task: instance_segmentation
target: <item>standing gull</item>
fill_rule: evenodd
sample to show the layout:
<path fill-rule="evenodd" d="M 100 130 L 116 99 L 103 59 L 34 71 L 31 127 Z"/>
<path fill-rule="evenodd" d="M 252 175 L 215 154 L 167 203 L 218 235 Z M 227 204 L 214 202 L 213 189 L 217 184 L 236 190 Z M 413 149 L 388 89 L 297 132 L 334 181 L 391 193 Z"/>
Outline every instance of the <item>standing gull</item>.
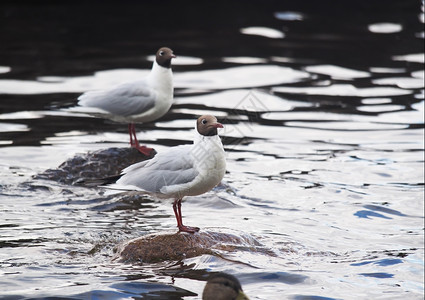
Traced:
<path fill-rule="evenodd" d="M 163 47 L 158 50 L 151 70 L 148 76 L 140 80 L 121 84 L 115 87 L 109 89 L 97 91 L 89 91 L 83 94 L 78 98 L 80 106 L 94 108 L 93 113 L 98 114 L 117 122 L 129 123 L 128 127 L 130 138 L 130 145 L 146 155 L 150 155 L 152 149 L 145 146 L 141 146 L 136 136 L 135 123 L 141 123 L 153 121 L 163 116 L 171 108 L 173 97 L 173 82 L 171 66 L 171 60 L 176 57 L 171 49 Z"/>
<path fill-rule="evenodd" d="M 195 134 L 194 143 L 190 145 L 183 145 L 172 147 L 166 151 L 158 153 L 154 158 L 134 164 L 124 169 L 120 175 L 109 178 L 103 183 L 108 184 L 115 183 L 108 187 L 119 189 L 143 191 L 155 195 L 160 198 L 174 198 L 173 208 L 179 231 L 193 233 L 199 231 L 199 227 L 191 227 L 183 225 L 181 206 L 183 196 L 193 196 L 202 194 L 207 192 L 219 184 L 225 173 L 226 162 L 225 161 L 225 154 L 222 143 L 218 135 L 217 128 L 224 128 L 213 115 L 203 115 L 197 119 Z"/>

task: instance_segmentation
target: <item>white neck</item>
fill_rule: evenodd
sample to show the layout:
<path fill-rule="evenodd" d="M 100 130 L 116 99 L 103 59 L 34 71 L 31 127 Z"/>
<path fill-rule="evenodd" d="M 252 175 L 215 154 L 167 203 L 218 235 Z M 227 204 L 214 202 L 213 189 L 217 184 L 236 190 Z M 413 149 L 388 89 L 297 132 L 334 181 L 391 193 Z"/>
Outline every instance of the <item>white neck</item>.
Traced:
<path fill-rule="evenodd" d="M 225 170 L 225 154 L 223 146 L 220 138 L 218 135 L 210 136 L 204 136 L 200 134 L 196 131 L 193 148 L 190 152 L 190 154 L 197 169 L 201 174 L 209 174 L 205 177 L 208 178 L 213 174 L 218 174 L 219 180 L 223 177 Z M 214 182 L 213 186 L 215 186 L 219 182 Z M 214 181 L 215 175 L 210 179 Z"/>
<path fill-rule="evenodd" d="M 153 85 L 157 85 L 162 83 L 166 85 L 171 85 L 172 87 L 172 72 L 171 68 L 166 68 L 161 66 L 155 61 L 154 60 L 153 65 L 150 73 L 148 76 L 148 81 Z"/>
<path fill-rule="evenodd" d="M 223 146 L 220 138 L 218 134 L 216 135 L 210 136 L 206 136 L 202 135 L 198 132 L 196 128 L 195 127 L 195 131 L 194 144 L 197 145 L 202 143 L 204 144 L 211 143 L 220 148 L 223 148 Z"/>

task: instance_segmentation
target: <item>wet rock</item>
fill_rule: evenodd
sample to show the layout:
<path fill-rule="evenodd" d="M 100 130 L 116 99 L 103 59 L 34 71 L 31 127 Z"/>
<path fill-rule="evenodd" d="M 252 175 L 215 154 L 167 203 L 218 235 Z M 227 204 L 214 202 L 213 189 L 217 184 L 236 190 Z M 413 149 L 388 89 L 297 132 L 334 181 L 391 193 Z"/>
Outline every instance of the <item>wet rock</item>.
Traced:
<path fill-rule="evenodd" d="M 46 179 L 55 181 L 66 184 L 74 184 L 82 179 L 92 179 L 108 177 L 119 174 L 121 170 L 130 165 L 153 157 L 157 153 L 154 151 L 150 157 L 144 155 L 134 148 L 127 147 L 125 148 L 109 148 L 74 156 L 63 163 L 57 169 L 49 169 L 40 174 L 36 175 L 34 179 Z"/>
<path fill-rule="evenodd" d="M 201 231 L 194 234 L 184 233 L 170 233 L 152 234 L 137 238 L 117 246 L 115 260 L 128 263 L 134 263 L 139 262 L 150 263 L 173 260 L 180 260 L 207 254 L 213 255 L 222 252 L 248 251 L 253 252 L 260 252 L 267 255 L 276 256 L 273 252 L 265 247 L 253 237 L 249 235 L 241 235 L 230 233 L 207 231 Z"/>

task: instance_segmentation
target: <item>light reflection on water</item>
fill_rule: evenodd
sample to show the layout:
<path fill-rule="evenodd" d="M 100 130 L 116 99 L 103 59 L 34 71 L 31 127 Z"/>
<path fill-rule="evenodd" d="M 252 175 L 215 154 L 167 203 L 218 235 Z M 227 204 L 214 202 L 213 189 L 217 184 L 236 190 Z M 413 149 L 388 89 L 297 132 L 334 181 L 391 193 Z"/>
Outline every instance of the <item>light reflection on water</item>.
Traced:
<path fill-rule="evenodd" d="M 146 295 L 192 299 L 202 293 L 206 272 L 223 271 L 235 274 L 241 281 L 245 291 L 252 299 L 307 299 L 311 296 L 339 299 L 394 297 L 422 298 L 423 294 L 423 220 L 424 145 L 423 54 L 415 47 L 406 51 L 390 48 L 381 61 L 359 66 L 308 50 L 326 37 L 310 30 L 331 30 L 315 22 L 315 12 L 279 7 L 262 17 L 288 23 L 278 26 L 251 24 L 239 25 L 223 51 L 220 44 L 207 43 L 209 52 L 182 46 L 175 65 L 176 99 L 171 112 L 157 123 L 140 126 L 139 137 L 158 151 L 192 140 L 195 115 L 206 112 L 217 115 L 226 127 L 221 132 L 227 155 L 227 172 L 221 186 L 204 195 L 186 198 L 183 208 L 186 222 L 207 229 L 222 229 L 239 235 L 250 234 L 276 255 L 239 250 L 232 253 L 222 252 L 220 256 L 205 255 L 178 262 L 165 262 L 154 264 L 125 264 L 112 261 L 115 246 L 124 241 L 151 233 L 176 230 L 170 202 L 145 197 L 133 198 L 132 194 L 115 194 L 31 177 L 58 165 L 79 153 L 114 147 L 127 147 L 126 126 L 78 114 L 69 109 L 75 104 L 78 93 L 141 77 L 148 73 L 151 56 L 144 56 L 145 67 L 131 69 L 114 61 L 110 68 L 94 67 L 91 74 L 60 75 L 54 72 L 33 72 L 32 76 L 16 76 L 15 65 L 0 61 L 0 99 L 2 106 L 0 117 L 0 253 L 1 295 L 59 296 L 128 298 Z M 416 37 L 401 23 L 402 31 L 375 20 L 365 20 L 362 28 L 364 35 L 389 39 L 384 46 L 392 45 L 391 34 L 406 34 L 410 43 L 416 44 Z M 305 23 L 311 26 L 302 44 L 292 32 Z M 265 46 L 254 53 L 236 51 L 242 40 L 249 46 Z M 354 46 L 342 44 L 334 46 L 344 53 Z M 349 36 L 357 43 L 363 43 L 361 36 Z M 102 57 L 109 65 L 112 61 L 105 52 Z M 370 56 L 382 57 L 382 52 L 378 49 Z"/>

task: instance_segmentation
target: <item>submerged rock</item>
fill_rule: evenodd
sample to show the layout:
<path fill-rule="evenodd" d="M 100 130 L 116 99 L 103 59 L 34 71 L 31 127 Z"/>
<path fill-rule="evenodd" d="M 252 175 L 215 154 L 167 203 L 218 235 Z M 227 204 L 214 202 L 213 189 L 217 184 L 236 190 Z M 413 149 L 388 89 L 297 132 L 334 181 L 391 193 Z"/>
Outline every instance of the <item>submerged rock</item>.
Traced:
<path fill-rule="evenodd" d="M 35 176 L 36 179 L 46 179 L 55 181 L 66 184 L 74 184 L 83 179 L 92 179 L 108 177 L 119 174 L 121 170 L 130 165 L 151 158 L 155 155 L 155 151 L 150 157 L 144 155 L 134 148 L 127 147 L 125 148 L 109 148 L 74 156 L 63 163 L 57 169 L 49 169 Z"/>
<path fill-rule="evenodd" d="M 194 234 L 184 233 L 170 233 L 152 234 L 131 240 L 122 244 L 117 246 L 115 259 L 122 262 L 131 263 L 139 262 L 150 263 L 172 260 L 179 260 L 209 254 L 213 255 L 223 251 L 229 252 L 242 251 L 259 252 L 273 256 L 275 255 L 271 250 L 267 249 L 253 237 L 249 235 L 240 235 L 228 233 L 209 231 L 201 231 Z"/>

